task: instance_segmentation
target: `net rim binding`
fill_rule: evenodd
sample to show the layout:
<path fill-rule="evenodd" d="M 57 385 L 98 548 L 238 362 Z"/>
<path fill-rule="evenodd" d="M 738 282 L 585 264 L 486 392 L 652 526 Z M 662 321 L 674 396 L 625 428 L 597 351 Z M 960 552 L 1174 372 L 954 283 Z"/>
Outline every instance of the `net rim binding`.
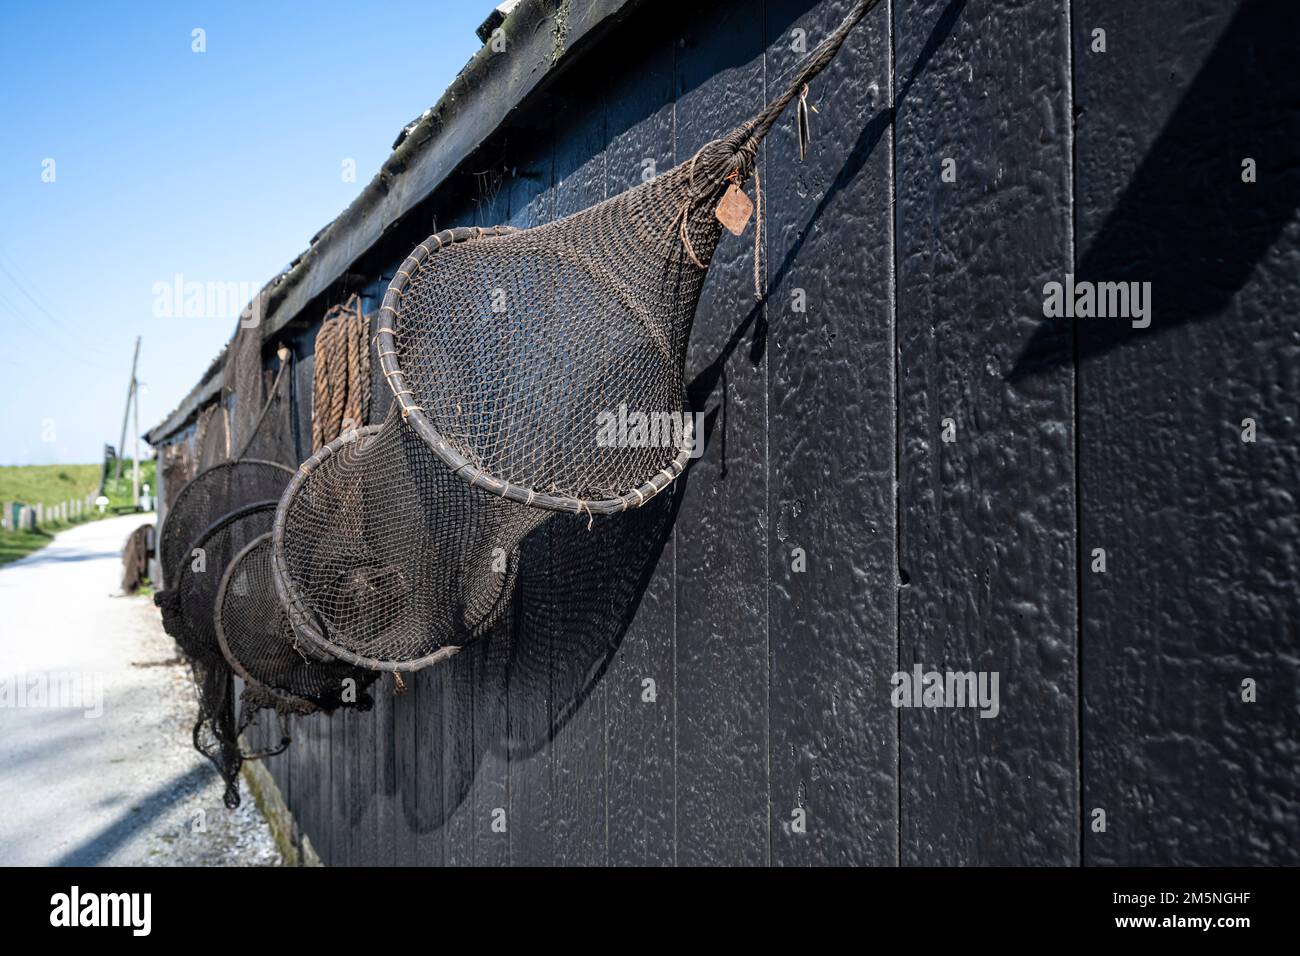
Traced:
<path fill-rule="evenodd" d="M 223 573 L 214 602 L 214 626 L 220 651 L 233 672 L 245 682 L 277 701 L 296 707 L 304 705 L 309 706 L 315 711 L 320 709 L 313 701 L 269 685 L 252 677 L 230 649 L 219 611 L 223 604 L 228 585 L 237 566 L 247 553 L 272 538 L 272 532 L 265 532 L 255 538 L 232 557 Z"/>
<path fill-rule="evenodd" d="M 243 518 L 261 511 L 271 511 L 279 506 L 276 499 L 266 499 L 245 505 L 224 514 L 212 522 L 191 541 L 185 552 L 190 555 L 200 544 L 225 527 Z M 182 582 L 186 579 L 186 568 L 191 566 L 183 561 L 177 573 L 177 580 L 174 589 L 179 596 Z M 191 634 L 195 633 L 188 616 L 181 606 L 181 615 L 187 629 Z M 197 573 L 190 570 L 189 575 Z"/>
<path fill-rule="evenodd" d="M 286 472 L 292 477 L 295 470 L 280 463 L 263 459 L 247 458 L 238 458 L 216 463 L 201 471 L 181 486 L 168 509 L 158 530 L 158 540 L 160 549 L 168 528 L 169 524 L 189 489 L 200 479 L 219 469 L 234 467 L 241 464 L 265 465 Z M 163 567 L 164 582 L 169 584 L 166 579 L 169 568 Z"/>
<path fill-rule="evenodd" d="M 294 585 L 283 556 L 288 503 L 295 495 L 299 487 L 332 455 L 345 445 L 381 433 L 385 425 L 368 425 L 344 433 L 325 445 L 302 463 L 285 489 L 277 507 L 272 530 L 272 575 L 280 602 L 289 615 L 290 625 L 297 634 L 320 650 L 348 664 L 368 670 L 399 673 L 412 672 L 446 661 L 470 643 L 444 646 L 421 658 L 399 661 L 383 660 L 364 656 L 329 640 L 313 622 L 313 613 Z M 517 575 L 519 559 L 517 552 L 508 557 L 509 564 L 502 578 L 502 587 L 492 607 L 478 627 L 498 620 L 513 589 L 509 584 Z"/>
<path fill-rule="evenodd" d="M 450 244 L 503 236 L 524 231 L 512 226 L 460 227 L 438 232 L 428 237 L 405 259 L 390 283 L 380 307 L 381 320 L 375 339 L 381 370 L 401 410 L 402 416 L 431 450 L 456 474 L 471 485 L 524 505 L 573 514 L 610 515 L 641 506 L 664 490 L 684 472 L 692 453 L 691 447 L 680 448 L 674 460 L 641 485 L 620 496 L 606 499 L 585 499 L 540 492 L 504 481 L 475 466 L 451 447 L 420 406 L 411 401 L 412 393 L 397 361 L 395 331 L 381 319 L 383 312 L 389 312 L 396 322 L 401 296 L 410 279 L 433 253 Z M 693 444 L 693 417 L 687 416 L 683 433 Z"/>

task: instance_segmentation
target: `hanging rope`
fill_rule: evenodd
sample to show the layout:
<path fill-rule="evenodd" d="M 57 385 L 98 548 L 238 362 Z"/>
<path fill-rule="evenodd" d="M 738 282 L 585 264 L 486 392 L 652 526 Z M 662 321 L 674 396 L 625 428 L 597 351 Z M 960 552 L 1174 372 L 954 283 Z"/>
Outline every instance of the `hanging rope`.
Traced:
<path fill-rule="evenodd" d="M 318 450 L 346 430 L 358 428 L 365 424 L 369 411 L 370 389 L 369 342 L 369 321 L 362 311 L 360 297 L 353 294 L 344 305 L 332 307 L 327 313 L 316 338 L 313 389 L 313 408 L 312 429 L 313 451 Z"/>

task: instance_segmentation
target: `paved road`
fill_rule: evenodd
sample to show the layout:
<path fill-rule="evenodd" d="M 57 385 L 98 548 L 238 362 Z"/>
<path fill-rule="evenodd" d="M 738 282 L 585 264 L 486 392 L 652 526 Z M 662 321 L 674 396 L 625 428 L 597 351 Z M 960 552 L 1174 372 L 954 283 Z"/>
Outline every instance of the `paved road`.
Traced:
<path fill-rule="evenodd" d="M 149 598 L 120 595 L 120 550 L 130 531 L 153 516 L 129 516 L 90 523 L 59 534 L 48 548 L 0 569 L 0 865 L 271 865 L 280 861 L 267 828 L 246 791 L 240 810 L 226 811 L 216 773 L 193 749 L 189 739 L 195 711 L 192 681 Z"/>

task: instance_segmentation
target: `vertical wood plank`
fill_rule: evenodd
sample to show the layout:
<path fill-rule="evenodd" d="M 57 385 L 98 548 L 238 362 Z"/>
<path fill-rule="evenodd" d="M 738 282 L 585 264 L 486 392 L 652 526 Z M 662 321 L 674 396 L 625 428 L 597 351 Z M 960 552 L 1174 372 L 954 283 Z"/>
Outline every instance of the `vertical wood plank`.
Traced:
<path fill-rule="evenodd" d="M 1072 373 L 1069 335 L 1057 335 L 1047 346 L 1063 364 L 1032 381 L 1007 381 L 1017 349 L 1041 320 L 1043 284 L 1068 272 L 1071 263 L 1069 45 L 1067 0 L 1010 5 L 952 0 L 926 0 L 896 6 L 896 210 L 899 409 L 900 671 L 998 674 L 1000 712 L 985 720 L 974 707 L 900 708 L 902 862 L 910 864 L 1065 864 L 1078 862 L 1077 641 Z M 943 181 L 945 159 L 952 159 L 956 182 Z"/>
<path fill-rule="evenodd" d="M 1083 660 L 1084 863 L 1108 865 L 1294 865 L 1300 861 L 1300 803 L 1294 782 L 1300 718 L 1296 705 L 1295 622 L 1300 619 L 1296 476 L 1300 471 L 1300 413 L 1295 316 L 1300 313 L 1300 233 L 1295 219 L 1300 200 L 1300 85 L 1294 62 L 1300 10 L 1292 3 L 1187 4 L 1163 0 L 1127 5 L 1075 0 L 1074 31 L 1077 121 L 1078 282 L 1150 283 L 1150 326 L 1140 329 L 1124 318 L 1078 318 Z M 1256 161 L 1255 183 L 1243 182 L 1243 161 Z M 1242 441 L 1246 418 L 1256 421 L 1256 442 Z M 1242 700 L 1246 679 L 1257 681 L 1256 702 Z M 1106 571 L 1094 572 L 1094 549 L 1105 550 Z M 1096 30 L 1105 30 L 1106 52 L 1094 50 Z M 1096 829 L 1094 811 L 1105 812 L 1105 830 Z"/>
<path fill-rule="evenodd" d="M 476 828 L 487 826 L 487 821 L 477 819 L 475 803 L 472 793 L 477 764 L 474 748 L 474 651 L 471 646 L 435 669 L 442 701 L 444 770 L 443 791 L 444 813 L 444 864 L 450 866 L 473 866 Z"/>
<path fill-rule="evenodd" d="M 769 373 L 769 625 L 771 637 L 770 761 L 772 778 L 771 830 L 773 863 L 812 865 L 883 865 L 897 862 L 897 717 L 890 705 L 888 676 L 897 668 L 896 586 L 892 152 L 890 129 L 891 36 L 889 4 L 884 4 L 857 26 L 829 68 L 811 86 L 811 141 L 805 161 L 800 160 L 794 110 L 780 120 L 766 141 L 767 174 L 763 182 L 767 244 Z M 805 57 L 794 45 L 809 51 L 842 20 L 852 3 L 768 0 L 768 96 L 775 96 Z"/>
<path fill-rule="evenodd" d="M 769 855 L 769 783 L 767 769 L 768 630 L 766 624 L 767 582 L 766 393 L 765 330 L 753 297 L 752 244 L 727 235 L 717 249 L 699 306 L 686 368 L 694 408 L 717 417 L 708 445 L 686 476 L 676 530 L 677 642 L 676 680 L 676 862 L 683 865 L 767 863 Z M 703 9 L 691 6 L 675 15 L 682 33 L 676 61 L 676 156 L 680 162 L 751 116 L 764 104 L 764 29 L 762 13 L 741 4 Z"/>
<path fill-rule="evenodd" d="M 425 669 L 413 675 L 409 681 L 414 697 L 416 787 L 412 812 L 417 833 L 416 844 L 417 864 L 424 866 L 441 866 L 445 861 L 446 771 L 445 748 L 443 685 L 440 669 Z"/>
<path fill-rule="evenodd" d="M 672 534 L 664 533 L 665 542 L 605 678 L 608 761 L 608 862 L 617 865 L 670 865 L 674 855 L 674 702 L 673 657 L 675 628 Z M 645 175 L 668 170 L 674 163 L 674 49 L 673 24 L 649 9 L 626 26 L 623 36 L 638 38 L 639 43 L 617 41 L 619 60 L 609 64 L 606 161 L 607 193 L 612 196 L 641 184 Z M 634 513 L 614 519 L 630 521 L 641 518 Z M 671 504 L 665 495 L 661 508 Z"/>

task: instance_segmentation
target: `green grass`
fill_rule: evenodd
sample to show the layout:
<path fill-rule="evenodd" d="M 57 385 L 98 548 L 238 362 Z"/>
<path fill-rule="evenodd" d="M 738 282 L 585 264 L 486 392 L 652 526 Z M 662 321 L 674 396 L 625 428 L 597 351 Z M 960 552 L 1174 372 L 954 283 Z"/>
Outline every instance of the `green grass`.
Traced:
<path fill-rule="evenodd" d="M 69 465 L 0 466 L 0 502 L 17 501 L 30 505 L 54 505 L 66 500 L 84 498 L 97 490 L 101 471 L 101 465 Z"/>
<path fill-rule="evenodd" d="M 29 532 L 0 529 L 0 566 L 13 562 L 49 544 L 52 539 L 52 535 L 46 531 Z"/>
<path fill-rule="evenodd" d="M 0 466 L 0 504 L 15 501 L 28 505 L 52 506 L 61 502 L 93 495 L 98 488 L 101 465 L 71 465 Z M 46 519 L 35 532 L 0 530 L 0 565 L 10 563 L 47 545 L 55 533 L 75 525 L 100 518 L 98 511 L 92 507 L 79 518 L 61 522 Z M 117 509 L 129 509 L 132 504 L 131 461 L 123 461 L 122 478 L 114 481 L 111 473 L 104 492 L 111 501 L 103 517 L 112 517 Z M 141 482 L 149 484 L 151 494 L 156 493 L 156 463 L 150 459 L 141 462 Z"/>

